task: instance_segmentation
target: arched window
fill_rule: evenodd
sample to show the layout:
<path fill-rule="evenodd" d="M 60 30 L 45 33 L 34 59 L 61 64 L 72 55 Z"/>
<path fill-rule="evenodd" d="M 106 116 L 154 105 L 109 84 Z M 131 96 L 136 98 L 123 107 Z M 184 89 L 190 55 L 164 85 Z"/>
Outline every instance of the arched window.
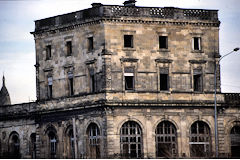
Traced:
<path fill-rule="evenodd" d="M 234 126 L 231 130 L 230 136 L 231 140 L 231 157 L 236 158 L 240 158 L 240 126 Z"/>
<path fill-rule="evenodd" d="M 48 134 L 49 140 L 50 155 L 51 158 L 56 158 L 57 144 L 57 138 L 54 132 L 52 131 L 51 130 Z"/>
<path fill-rule="evenodd" d="M 30 149 L 31 158 L 34 159 L 36 158 L 36 134 L 34 133 L 32 133 L 30 137 L 30 146 L 29 151 Z"/>
<path fill-rule="evenodd" d="M 133 121 L 128 121 L 123 124 L 120 131 L 120 144 L 121 154 L 123 157 L 124 158 L 143 158 L 142 149 L 142 130 L 139 124 Z"/>
<path fill-rule="evenodd" d="M 87 131 L 87 153 L 88 157 L 86 158 L 91 158 L 95 159 L 97 158 L 101 158 L 100 149 L 100 141 L 101 137 L 100 135 L 100 131 L 98 127 L 95 123 L 92 123 L 88 126 Z"/>
<path fill-rule="evenodd" d="M 156 137 L 155 136 L 156 144 L 156 156 L 159 157 L 164 157 L 169 158 L 178 156 L 177 155 L 177 131 L 175 125 L 168 121 L 164 121 L 160 123 L 159 123 L 155 131 Z"/>
<path fill-rule="evenodd" d="M 209 126 L 205 122 L 201 121 L 196 121 L 196 122 L 192 124 L 190 131 L 190 138 L 189 142 L 190 146 L 190 153 L 191 157 L 210 157 L 211 155 L 211 149 L 210 151 L 211 145 L 211 134 Z"/>
<path fill-rule="evenodd" d="M 75 157 L 75 145 L 74 143 L 75 139 L 74 141 L 73 127 L 71 126 L 70 125 L 67 129 L 66 134 L 65 132 L 66 136 L 66 140 L 65 143 L 66 141 L 65 146 L 66 144 L 67 158 L 69 158 L 74 159 Z"/>
<path fill-rule="evenodd" d="M 17 132 L 13 132 L 10 134 L 9 141 L 9 154 L 10 158 L 20 158 L 20 143 L 19 136 Z"/>

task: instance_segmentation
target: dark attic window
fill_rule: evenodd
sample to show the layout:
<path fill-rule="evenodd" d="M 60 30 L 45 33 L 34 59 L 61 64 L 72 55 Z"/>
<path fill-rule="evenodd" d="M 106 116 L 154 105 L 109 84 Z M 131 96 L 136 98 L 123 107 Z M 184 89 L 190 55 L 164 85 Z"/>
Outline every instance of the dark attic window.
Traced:
<path fill-rule="evenodd" d="M 124 35 L 124 47 L 129 48 L 133 48 L 133 35 Z"/>
<path fill-rule="evenodd" d="M 168 37 L 166 36 L 159 36 L 159 48 L 162 49 L 168 49 L 168 43 L 167 45 Z"/>

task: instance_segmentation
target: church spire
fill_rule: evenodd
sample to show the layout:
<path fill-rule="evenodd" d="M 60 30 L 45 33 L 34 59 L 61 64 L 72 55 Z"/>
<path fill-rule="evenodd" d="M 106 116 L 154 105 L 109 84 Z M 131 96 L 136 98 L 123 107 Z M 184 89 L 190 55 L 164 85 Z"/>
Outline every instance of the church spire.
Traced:
<path fill-rule="evenodd" d="M 5 77 L 3 73 L 2 82 L 2 87 L 0 91 L 0 106 L 5 105 L 11 105 L 10 95 L 9 94 L 7 89 L 5 85 Z"/>

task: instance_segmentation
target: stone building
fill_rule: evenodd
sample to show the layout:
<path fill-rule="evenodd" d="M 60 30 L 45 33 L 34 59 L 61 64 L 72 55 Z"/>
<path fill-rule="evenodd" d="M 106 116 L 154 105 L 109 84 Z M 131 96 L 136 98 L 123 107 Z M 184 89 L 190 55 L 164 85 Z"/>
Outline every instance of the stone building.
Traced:
<path fill-rule="evenodd" d="M 35 39 L 36 55 L 36 70 L 37 102 L 12 105 L 4 105 L 0 107 L 0 156 L 18 158 L 163 158 L 196 158 L 205 157 L 210 158 L 215 156 L 214 115 L 214 71 L 220 57 L 219 50 L 219 27 L 218 10 L 186 9 L 167 7 L 137 7 L 134 0 L 128 0 L 122 6 L 93 3 L 92 8 L 35 21 L 35 29 L 33 33 Z M 218 140 L 220 157 L 239 157 L 240 141 L 240 94 L 221 94 L 219 64 L 217 71 Z"/>

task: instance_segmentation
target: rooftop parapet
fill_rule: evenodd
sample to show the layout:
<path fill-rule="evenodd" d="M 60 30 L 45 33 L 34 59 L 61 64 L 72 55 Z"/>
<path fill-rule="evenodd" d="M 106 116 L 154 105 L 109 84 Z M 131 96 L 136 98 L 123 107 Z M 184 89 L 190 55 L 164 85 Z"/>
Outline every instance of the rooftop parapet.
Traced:
<path fill-rule="evenodd" d="M 166 7 L 162 8 L 158 7 L 147 7 L 129 6 L 107 5 L 103 5 L 99 3 L 93 3 L 92 8 L 66 14 L 56 16 L 48 18 L 35 21 L 35 32 L 37 32 L 50 29 L 51 28 L 69 26 L 69 25 L 85 23 L 93 20 L 105 18 L 109 18 L 132 17 L 147 17 L 154 18 L 169 19 L 192 20 L 211 21 L 218 22 L 218 10 L 191 9 L 185 9 L 170 7 Z"/>

